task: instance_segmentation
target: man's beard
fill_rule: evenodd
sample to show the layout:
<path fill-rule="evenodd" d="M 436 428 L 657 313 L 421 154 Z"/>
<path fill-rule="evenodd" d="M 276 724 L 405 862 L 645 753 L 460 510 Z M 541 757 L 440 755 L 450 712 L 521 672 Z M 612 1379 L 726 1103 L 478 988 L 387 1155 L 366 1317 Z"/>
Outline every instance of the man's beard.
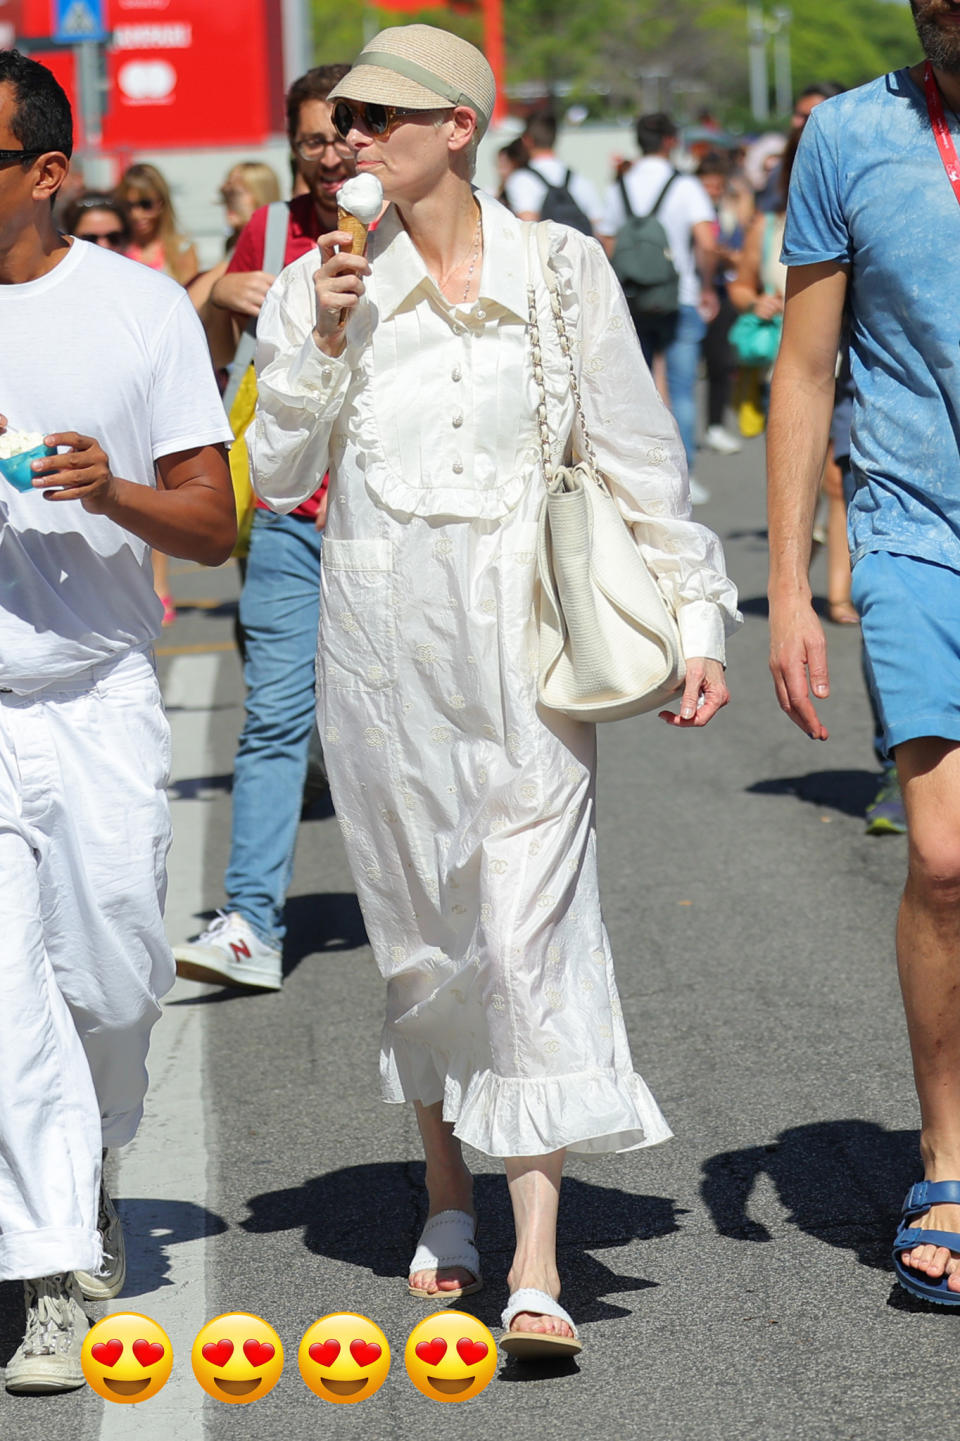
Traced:
<path fill-rule="evenodd" d="M 950 74 L 960 74 L 960 26 L 953 34 L 943 31 L 937 23 L 936 13 L 922 15 L 918 14 L 918 0 L 911 0 L 911 6 L 918 35 L 925 54 L 936 68 Z"/>

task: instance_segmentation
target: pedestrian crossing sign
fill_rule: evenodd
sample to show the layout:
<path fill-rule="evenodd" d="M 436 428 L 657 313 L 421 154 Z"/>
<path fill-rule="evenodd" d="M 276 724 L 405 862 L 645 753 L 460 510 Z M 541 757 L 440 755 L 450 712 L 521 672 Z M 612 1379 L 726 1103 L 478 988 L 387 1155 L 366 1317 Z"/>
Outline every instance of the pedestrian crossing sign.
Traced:
<path fill-rule="evenodd" d="M 85 42 L 102 42 L 107 38 L 104 20 L 104 0 L 54 0 L 54 39 L 61 44 L 69 45 Z"/>

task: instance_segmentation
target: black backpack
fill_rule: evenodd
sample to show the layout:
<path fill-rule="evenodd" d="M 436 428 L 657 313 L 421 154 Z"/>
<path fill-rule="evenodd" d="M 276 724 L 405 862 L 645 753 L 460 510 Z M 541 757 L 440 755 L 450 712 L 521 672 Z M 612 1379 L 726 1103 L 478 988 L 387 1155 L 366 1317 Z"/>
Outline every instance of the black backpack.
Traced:
<path fill-rule="evenodd" d="M 548 188 L 540 209 L 540 221 L 549 220 L 566 225 L 588 235 L 593 235 L 593 227 L 588 217 L 570 193 L 569 188 L 573 172 L 568 168 L 561 184 L 554 185 L 550 183 L 542 173 L 534 167 L 526 166 L 528 170 Z"/>
<path fill-rule="evenodd" d="M 679 277 L 671 254 L 669 240 L 657 213 L 670 187 L 679 176 L 673 170 L 647 215 L 637 216 L 631 208 L 623 175 L 618 179 L 627 218 L 617 236 L 612 259 L 613 268 L 620 281 L 634 319 L 645 316 L 667 315 L 675 313 L 679 307 Z"/>

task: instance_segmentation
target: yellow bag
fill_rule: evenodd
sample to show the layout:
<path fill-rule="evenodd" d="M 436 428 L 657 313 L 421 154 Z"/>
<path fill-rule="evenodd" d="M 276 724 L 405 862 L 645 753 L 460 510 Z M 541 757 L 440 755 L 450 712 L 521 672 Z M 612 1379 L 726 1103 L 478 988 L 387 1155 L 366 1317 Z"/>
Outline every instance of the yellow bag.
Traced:
<path fill-rule="evenodd" d="M 251 318 L 247 321 L 239 341 L 223 403 L 234 438 L 230 451 L 229 461 L 237 515 L 237 540 L 231 555 L 243 558 L 248 553 L 251 528 L 256 508 L 256 499 L 252 486 L 249 454 L 245 436 L 254 419 L 257 397 L 257 383 L 253 360 L 256 343 L 256 320 Z M 278 274 L 283 267 L 289 212 L 287 203 L 278 201 L 270 204 L 267 213 L 262 268 L 270 274 Z"/>
<path fill-rule="evenodd" d="M 760 435 L 765 428 L 766 420 L 761 387 L 761 373 L 758 369 L 744 367 L 739 371 L 734 392 L 734 405 L 737 413 L 739 429 L 742 435 L 748 438 Z"/>
<path fill-rule="evenodd" d="M 257 396 L 256 372 L 252 363 L 247 366 L 233 402 L 228 419 L 235 438 L 229 452 L 229 462 L 237 516 L 237 540 L 231 555 L 241 558 L 247 554 L 256 501 L 251 482 L 249 455 L 245 435 L 254 418 Z"/>

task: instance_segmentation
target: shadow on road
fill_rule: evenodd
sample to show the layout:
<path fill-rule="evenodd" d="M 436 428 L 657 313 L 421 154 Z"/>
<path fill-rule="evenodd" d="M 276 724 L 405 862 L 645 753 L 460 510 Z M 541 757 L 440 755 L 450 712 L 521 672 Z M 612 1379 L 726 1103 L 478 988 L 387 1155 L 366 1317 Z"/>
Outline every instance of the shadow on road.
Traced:
<path fill-rule="evenodd" d="M 803 801 L 821 808 L 832 809 L 853 817 L 862 818 L 866 808 L 875 797 L 878 783 L 878 773 L 864 770 L 837 770 L 833 771 L 819 771 L 796 777 L 786 777 L 760 781 L 747 788 L 749 794 L 778 796 L 791 794 Z"/>
<path fill-rule="evenodd" d="M 379 1276 L 394 1278 L 400 1286 L 426 1214 L 423 1163 L 383 1162 L 348 1167 L 310 1179 L 301 1186 L 254 1196 L 248 1202 L 250 1213 L 240 1227 L 253 1235 L 302 1228 L 306 1248 L 315 1254 L 363 1268 Z M 558 1232 L 564 1303 L 580 1321 L 592 1321 L 630 1314 L 628 1308 L 600 1299 L 607 1295 L 643 1290 L 656 1283 L 614 1272 L 590 1252 L 663 1236 L 678 1230 L 678 1217 L 684 1213 L 672 1199 L 626 1192 L 565 1177 Z M 506 1298 L 505 1278 L 514 1243 L 512 1215 L 504 1176 L 486 1173 L 475 1176 L 475 1202 L 480 1223 L 477 1239 L 489 1272 L 487 1288 L 477 1296 L 455 1302 L 495 1329 Z M 367 1230 L 357 1224 L 358 1212 L 376 1218 L 376 1224 Z"/>
<path fill-rule="evenodd" d="M 909 1186 L 920 1177 L 917 1131 L 891 1132 L 874 1123 L 861 1120 L 834 1120 L 787 1128 L 773 1144 L 719 1154 L 704 1162 L 701 1194 L 718 1232 L 725 1237 L 752 1242 L 770 1242 L 773 1238 L 766 1226 L 750 1217 L 749 1201 L 756 1182 L 764 1174 L 771 1180 L 792 1224 L 822 1242 L 854 1252 L 860 1264 L 890 1271 L 890 1250 L 902 1200 Z"/>

